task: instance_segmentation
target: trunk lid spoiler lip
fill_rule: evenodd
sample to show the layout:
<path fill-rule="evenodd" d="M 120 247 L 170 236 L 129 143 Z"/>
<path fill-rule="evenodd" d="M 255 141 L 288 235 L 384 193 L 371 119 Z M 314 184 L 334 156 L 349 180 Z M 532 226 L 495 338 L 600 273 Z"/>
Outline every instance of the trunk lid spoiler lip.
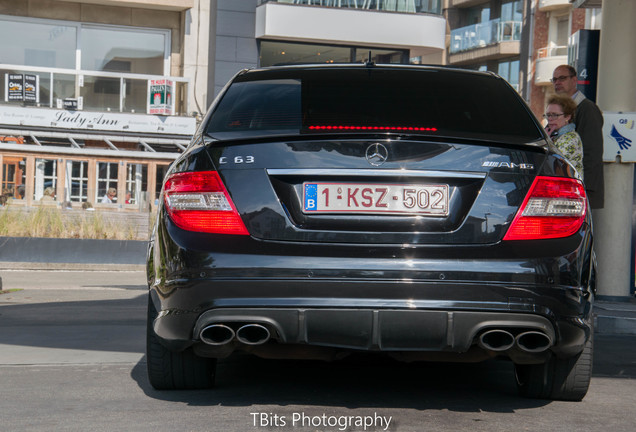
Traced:
<path fill-rule="evenodd" d="M 309 134 L 305 135 L 293 134 L 246 136 L 228 139 L 218 139 L 206 134 L 194 137 L 193 141 L 198 141 L 207 147 L 211 147 L 220 145 L 225 146 L 243 145 L 250 144 L 280 142 L 313 141 L 356 141 L 371 140 L 391 142 L 410 141 L 420 141 L 424 143 L 434 143 L 459 144 L 489 146 L 548 153 L 551 144 L 548 140 L 540 139 L 534 141 L 513 143 L 500 140 L 496 141 L 473 138 L 437 136 L 416 134 L 382 134 L 341 133 L 337 134 Z"/>
<path fill-rule="evenodd" d="M 441 178 L 439 177 L 450 178 L 482 179 L 487 176 L 487 172 L 469 172 L 453 171 L 431 170 L 411 170 L 389 169 L 384 170 L 380 169 L 369 169 L 365 170 L 355 169 L 298 169 L 292 168 L 290 169 L 266 169 L 267 174 L 273 176 L 315 176 L 319 175 L 324 176 L 354 176 L 358 177 L 363 176 L 386 177 L 430 177 Z"/>

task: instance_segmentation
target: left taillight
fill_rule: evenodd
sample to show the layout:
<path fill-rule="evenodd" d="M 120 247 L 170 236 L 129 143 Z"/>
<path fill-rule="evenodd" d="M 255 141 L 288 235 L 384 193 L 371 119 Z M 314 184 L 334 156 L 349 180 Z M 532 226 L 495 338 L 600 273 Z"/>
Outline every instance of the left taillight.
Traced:
<path fill-rule="evenodd" d="M 216 171 L 205 171 L 201 172 L 183 172 L 174 174 L 168 177 L 164 185 L 164 200 L 165 208 L 170 218 L 176 225 L 185 230 L 199 232 L 223 234 L 248 235 L 249 234 L 220 177 Z"/>
<path fill-rule="evenodd" d="M 559 238 L 571 236 L 578 231 L 584 222 L 587 210 L 587 202 L 585 188 L 579 180 L 568 178 L 537 176 L 534 181 L 524 201 L 511 224 L 503 240 L 526 240 Z"/>

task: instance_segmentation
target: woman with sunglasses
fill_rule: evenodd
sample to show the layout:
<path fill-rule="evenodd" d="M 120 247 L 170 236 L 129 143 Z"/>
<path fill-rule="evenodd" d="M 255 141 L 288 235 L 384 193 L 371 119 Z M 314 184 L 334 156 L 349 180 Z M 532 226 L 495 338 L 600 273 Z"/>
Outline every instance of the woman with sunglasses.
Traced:
<path fill-rule="evenodd" d="M 580 137 L 575 130 L 574 117 L 576 110 L 576 104 L 573 99 L 568 96 L 558 94 L 549 97 L 546 112 L 543 117 L 547 119 L 546 131 L 552 138 L 556 146 L 577 170 L 583 180 L 583 145 Z"/>

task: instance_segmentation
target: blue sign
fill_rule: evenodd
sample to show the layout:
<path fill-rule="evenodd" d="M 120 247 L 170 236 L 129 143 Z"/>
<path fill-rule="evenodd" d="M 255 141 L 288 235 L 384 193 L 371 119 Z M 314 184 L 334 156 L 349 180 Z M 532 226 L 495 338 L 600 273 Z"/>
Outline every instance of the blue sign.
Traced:
<path fill-rule="evenodd" d="M 636 142 L 636 113 L 608 112 L 604 112 L 604 119 L 603 132 L 604 146 L 603 161 L 608 162 L 615 162 L 618 156 L 620 162 L 636 162 L 636 146 L 632 145 Z"/>

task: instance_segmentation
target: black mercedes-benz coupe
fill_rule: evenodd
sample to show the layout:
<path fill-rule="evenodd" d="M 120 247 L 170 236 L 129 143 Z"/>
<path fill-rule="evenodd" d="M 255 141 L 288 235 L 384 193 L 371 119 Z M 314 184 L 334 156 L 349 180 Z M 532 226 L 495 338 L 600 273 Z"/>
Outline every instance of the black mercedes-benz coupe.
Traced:
<path fill-rule="evenodd" d="M 354 352 L 380 352 L 405 361 L 480 361 L 500 356 L 514 362 L 518 387 L 523 396 L 580 401 L 587 393 L 592 367 L 594 271 L 592 230 L 585 190 L 578 173 L 556 149 L 531 111 L 511 86 L 495 74 L 435 67 L 367 64 L 286 66 L 241 71 L 230 81 L 212 105 L 188 148 L 171 166 L 165 179 L 155 227 L 149 246 L 147 360 L 150 383 L 157 389 L 209 388 L 214 384 L 216 360 L 239 350 L 270 358 L 337 359 Z"/>

